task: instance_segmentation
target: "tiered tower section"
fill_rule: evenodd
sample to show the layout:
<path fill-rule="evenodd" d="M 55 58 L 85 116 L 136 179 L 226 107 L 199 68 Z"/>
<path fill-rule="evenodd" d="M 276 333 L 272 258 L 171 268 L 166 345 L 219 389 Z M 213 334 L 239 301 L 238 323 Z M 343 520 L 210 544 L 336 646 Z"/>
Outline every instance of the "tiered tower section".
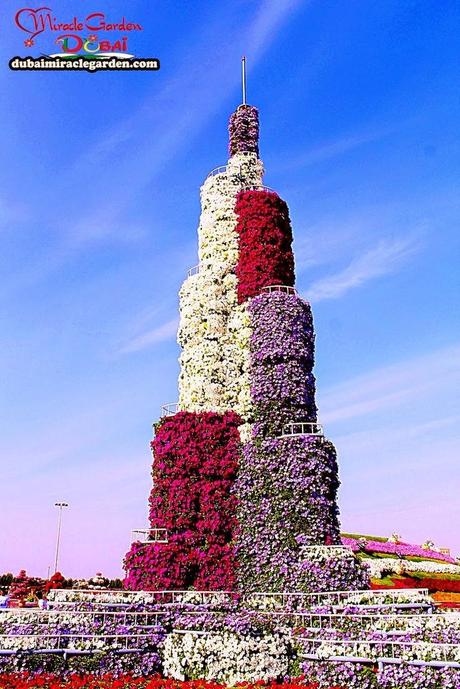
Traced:
<path fill-rule="evenodd" d="M 258 156 L 259 122 L 256 108 L 242 104 L 230 118 L 229 164 L 212 172 L 201 187 L 201 215 L 198 229 L 200 264 L 191 270 L 180 291 L 180 321 L 178 339 L 181 346 L 178 406 L 158 423 L 153 443 L 153 486 L 150 498 L 150 537 L 146 543 L 135 542 L 126 557 L 127 587 L 141 589 L 178 589 L 332 590 L 367 587 L 367 576 L 350 551 L 341 546 L 337 504 L 338 474 L 335 447 L 324 438 L 315 403 L 314 334 L 310 305 L 298 296 L 294 286 L 294 263 L 291 226 L 287 204 L 273 191 L 262 185 L 263 166 Z"/>

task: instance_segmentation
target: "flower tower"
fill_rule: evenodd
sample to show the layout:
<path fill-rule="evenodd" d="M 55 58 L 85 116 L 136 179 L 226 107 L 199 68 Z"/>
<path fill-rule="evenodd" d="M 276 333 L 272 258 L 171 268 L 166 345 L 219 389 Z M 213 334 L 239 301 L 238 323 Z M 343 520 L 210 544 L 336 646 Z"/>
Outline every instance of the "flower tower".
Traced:
<path fill-rule="evenodd" d="M 317 417 L 314 374 L 314 332 L 310 305 L 296 293 L 291 225 L 287 205 L 276 192 L 262 185 L 264 168 L 259 156 L 259 121 L 257 108 L 243 104 L 231 115 L 229 125 L 229 159 L 226 166 L 211 171 L 201 188 L 201 215 L 198 229 L 199 265 L 191 270 L 180 291 L 180 322 L 177 339 L 181 347 L 178 405 L 168 410 L 155 427 L 149 529 L 147 542 L 135 541 L 125 558 L 126 586 L 133 589 L 291 590 L 306 591 L 367 588 L 367 575 L 349 550 L 341 545 L 337 506 L 338 472 L 335 448 L 324 436 Z"/>

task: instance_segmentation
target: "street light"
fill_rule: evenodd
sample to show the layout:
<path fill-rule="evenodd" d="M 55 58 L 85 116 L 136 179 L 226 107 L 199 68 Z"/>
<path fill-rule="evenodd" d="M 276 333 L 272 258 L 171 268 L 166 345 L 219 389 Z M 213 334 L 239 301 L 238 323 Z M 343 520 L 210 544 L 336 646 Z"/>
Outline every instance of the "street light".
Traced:
<path fill-rule="evenodd" d="M 67 502 L 56 502 L 54 506 L 59 508 L 58 523 L 57 536 L 56 547 L 55 562 L 54 573 L 57 573 L 60 542 L 61 527 L 62 515 L 62 509 L 69 506 Z"/>

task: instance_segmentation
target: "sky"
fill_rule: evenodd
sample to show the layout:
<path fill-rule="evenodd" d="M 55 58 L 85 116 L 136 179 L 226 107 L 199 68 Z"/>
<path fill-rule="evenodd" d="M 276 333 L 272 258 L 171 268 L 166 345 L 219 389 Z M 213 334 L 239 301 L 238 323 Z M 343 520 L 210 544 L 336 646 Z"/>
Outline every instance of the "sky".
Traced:
<path fill-rule="evenodd" d="M 102 11 L 109 22 L 132 21 L 144 28 L 129 35 L 129 51 L 140 57 L 159 57 L 159 72 L 102 73 L 12 72 L 7 68 L 10 57 L 55 52 L 55 32 L 36 36 L 34 49 L 23 47 L 26 34 L 13 24 L 20 1 L 5 0 L 1 7 L 0 140 L 3 162 L 0 168 L 0 572 L 25 570 L 42 577 L 54 563 L 58 499 L 70 503 L 63 516 L 59 569 L 67 576 L 120 576 L 132 529 L 146 527 L 150 482 L 152 422 L 158 420 L 161 405 L 177 400 L 178 346 L 175 341 L 179 288 L 190 266 L 196 265 L 200 186 L 211 169 L 227 161 L 227 118 L 240 102 L 240 57 L 248 56 L 248 102 L 259 107 L 265 180 L 289 205 L 295 239 L 297 288 L 312 304 L 316 325 L 318 403 L 325 432 L 338 449 L 341 484 L 339 499 L 343 530 L 385 536 L 398 532 L 406 541 L 419 544 L 429 539 L 460 554 L 460 464 L 458 460 L 460 357 L 458 314 L 459 199 L 458 182 L 460 106 L 458 96 L 460 7 L 455 0 L 282 0 L 129 0 L 51 1 L 48 5 L 60 22 Z"/>

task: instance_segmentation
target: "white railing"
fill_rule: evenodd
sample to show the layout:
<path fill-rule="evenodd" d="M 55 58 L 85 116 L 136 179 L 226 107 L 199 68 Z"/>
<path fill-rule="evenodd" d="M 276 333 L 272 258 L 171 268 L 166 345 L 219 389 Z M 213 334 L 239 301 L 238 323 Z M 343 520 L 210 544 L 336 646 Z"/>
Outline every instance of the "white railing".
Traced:
<path fill-rule="evenodd" d="M 319 545 L 302 546 L 302 551 L 311 551 L 312 553 L 327 554 L 327 555 L 346 554 L 348 555 L 353 553 L 353 549 L 349 546 L 339 545 L 330 545 L 323 544 Z"/>
<path fill-rule="evenodd" d="M 297 295 L 297 291 L 295 287 L 291 286 L 283 285 L 270 285 L 262 288 L 261 292 L 262 291 L 270 293 L 276 292 L 280 292 L 292 295 Z"/>
<path fill-rule="evenodd" d="M 76 602 L 71 602 L 72 608 L 66 609 L 55 608 L 47 609 L 29 609 L 19 608 L 1 609 L 0 614 L 0 621 L 4 622 L 1 613 L 8 612 L 7 620 L 9 624 L 13 622 L 16 626 L 23 624 L 37 623 L 43 632 L 49 626 L 53 627 L 52 631 L 55 631 L 55 624 L 68 624 L 75 622 L 80 625 L 88 623 L 92 625 L 96 622 L 106 625 L 112 623 L 142 627 L 151 627 L 159 625 L 163 617 L 169 613 L 168 609 L 140 611 L 122 610 L 108 610 L 104 608 L 89 610 L 79 610 L 74 608 Z M 107 607 L 112 606 L 108 602 Z"/>
<path fill-rule="evenodd" d="M 233 175 L 241 174 L 241 166 L 237 169 L 232 166 L 229 170 L 228 162 L 227 165 L 222 165 L 212 169 L 207 175 L 206 180 L 216 175 L 224 173 L 228 171 Z M 257 153 L 250 151 L 242 151 L 235 155 L 246 156 L 256 156 L 256 159 L 258 159 Z"/>
<path fill-rule="evenodd" d="M 305 422 L 301 421 L 295 422 L 295 421 L 285 425 L 283 428 L 282 433 L 280 437 L 285 437 L 301 435 L 324 437 L 323 429 L 322 425 L 316 422 Z"/>
<path fill-rule="evenodd" d="M 219 166 L 215 168 L 210 171 L 206 178 L 207 179 L 218 174 L 219 174 L 223 173 L 227 171 L 227 165 L 222 165 L 224 166 Z"/>
<path fill-rule="evenodd" d="M 81 651 L 101 651 L 101 642 L 103 641 L 107 644 L 107 648 L 116 649 L 137 650 L 139 646 L 139 640 L 148 640 L 151 633 L 137 634 L 71 634 L 63 634 L 55 633 L 45 634 L 16 635 L 0 634 L 0 651 L 7 651 L 14 652 L 18 650 L 40 650 L 44 653 L 59 650 L 76 652 Z M 136 642 L 137 646 L 130 647 L 130 642 Z"/>
<path fill-rule="evenodd" d="M 407 599 L 411 605 L 421 599 L 429 600 L 428 589 L 397 589 L 387 591 L 381 590 L 335 591 L 329 592 L 307 593 L 295 592 L 291 593 L 285 592 L 255 592 L 247 595 L 245 599 L 247 603 L 264 602 L 270 602 L 284 609 L 294 603 L 303 605 L 307 608 L 313 605 L 344 605 L 368 607 L 376 603 L 380 605 L 406 605 L 397 599 Z M 383 603 L 379 600 L 383 598 Z"/>
<path fill-rule="evenodd" d="M 267 617 L 286 622 L 311 633 L 333 632 L 342 631 L 351 632 L 350 624 L 356 624 L 362 633 L 371 630 L 375 632 L 405 634 L 409 632 L 436 633 L 450 625 L 456 628 L 460 627 L 460 613 L 420 614 L 409 614 L 341 613 L 312 612 L 299 610 L 294 612 L 277 610 L 244 610 L 244 616 Z M 3 614 L 7 613 L 8 624 L 20 625 L 33 623 L 39 625 L 40 630 L 44 632 L 50 626 L 55 632 L 55 625 L 74 622 L 79 625 L 96 623 L 132 625 L 142 628 L 157 626 L 170 611 L 169 604 L 164 608 L 140 611 L 135 611 L 122 609 L 108 610 L 104 606 L 111 608 L 114 604 L 106 603 L 97 609 L 79 610 L 74 608 L 75 602 L 69 603 L 70 609 L 35 609 L 13 608 L 0 610 L 0 622 Z M 208 616 L 217 618 L 228 615 L 228 610 L 208 610 Z M 188 608 L 182 614 L 187 617 L 202 616 L 202 610 Z M 120 603 L 114 605 L 119 608 Z"/>
<path fill-rule="evenodd" d="M 400 664 L 460 668 L 458 644 L 415 642 L 377 641 L 357 641 L 329 642 L 330 651 L 328 655 L 327 643 L 313 639 L 302 639 L 308 647 L 300 655 L 303 659 L 333 662 L 352 662 L 377 663 L 380 671 L 385 664 Z M 20 635 L 15 636 L 0 634 L 0 655 L 14 655 L 21 649 L 42 654 L 84 655 L 101 652 L 102 641 L 106 650 L 130 653 L 140 653 L 147 649 L 149 644 L 142 643 L 149 639 L 149 634 L 55 634 Z M 212 635 L 214 631 L 190 630 L 177 630 L 175 632 L 199 635 Z"/>
<path fill-rule="evenodd" d="M 298 611 L 294 613 L 284 612 L 272 612 L 273 616 L 291 617 L 304 628 L 308 628 L 310 631 L 327 632 L 339 631 L 344 625 L 349 632 L 349 623 L 356 623 L 363 632 L 370 629 L 374 632 L 385 632 L 392 631 L 402 633 L 412 632 L 416 629 L 420 631 L 435 631 L 447 624 L 456 623 L 460 626 L 460 613 L 447 613 L 437 614 L 427 613 L 401 615 L 396 613 L 385 614 L 365 613 L 320 613 Z"/>
<path fill-rule="evenodd" d="M 157 604 L 168 603 L 185 604 L 210 604 L 219 605 L 238 601 L 243 605 L 254 606 L 269 605 L 271 610 L 290 609 L 294 605 L 299 609 L 307 610 L 314 606 L 329 605 L 370 607 L 376 605 L 383 608 L 395 605 L 413 607 L 415 603 L 427 607 L 434 605 L 425 589 L 368 590 L 321 592 L 317 593 L 289 592 L 258 592 L 243 594 L 227 591 L 166 590 L 141 592 L 133 591 L 102 590 L 85 589 L 63 589 L 50 591 L 49 600 L 52 604 L 91 602 L 98 599 L 102 602 L 112 602 L 129 605 L 134 603 Z"/>
<path fill-rule="evenodd" d="M 187 277 L 190 277 L 200 273 L 200 264 L 197 264 L 188 270 L 187 275 Z"/>
<path fill-rule="evenodd" d="M 151 528 L 149 529 L 136 529 L 132 530 L 132 541 L 140 541 L 144 544 L 155 543 L 168 543 L 167 530 L 163 528 Z M 135 537 L 138 533 L 141 537 L 139 538 Z"/>
<path fill-rule="evenodd" d="M 273 193 L 277 194 L 277 192 L 273 189 L 265 185 L 247 185 L 243 186 L 242 191 L 264 191 Z"/>
<path fill-rule="evenodd" d="M 160 605 L 164 603 L 171 604 L 214 604 L 218 605 L 227 604 L 233 600 L 241 598 L 240 594 L 228 591 L 210 591 L 176 590 L 147 591 L 75 589 L 51 590 L 48 599 L 52 604 L 71 606 L 77 604 L 94 602 L 98 605 L 102 604 L 127 606 L 138 603 Z"/>
<path fill-rule="evenodd" d="M 176 402 L 175 403 L 171 403 L 165 404 L 161 406 L 161 418 L 174 415 L 179 411 L 179 404 L 180 403 Z"/>
<path fill-rule="evenodd" d="M 403 658 L 407 660 L 411 660 L 452 662 L 459 661 L 460 651 L 459 645 L 455 643 L 437 643 L 421 641 L 393 641 L 383 640 L 379 641 L 369 640 L 340 640 L 332 639 L 327 641 L 315 638 L 304 638 L 298 637 L 298 641 L 303 645 L 307 646 L 306 652 L 310 655 L 316 655 L 316 659 L 327 660 L 331 657 L 342 657 L 347 656 L 372 660 L 388 657 L 393 658 Z"/>

